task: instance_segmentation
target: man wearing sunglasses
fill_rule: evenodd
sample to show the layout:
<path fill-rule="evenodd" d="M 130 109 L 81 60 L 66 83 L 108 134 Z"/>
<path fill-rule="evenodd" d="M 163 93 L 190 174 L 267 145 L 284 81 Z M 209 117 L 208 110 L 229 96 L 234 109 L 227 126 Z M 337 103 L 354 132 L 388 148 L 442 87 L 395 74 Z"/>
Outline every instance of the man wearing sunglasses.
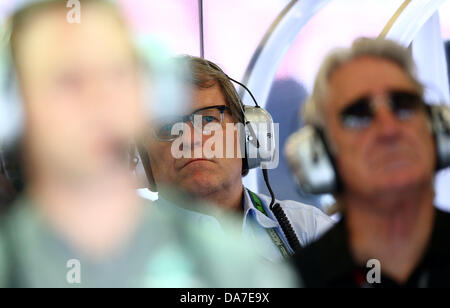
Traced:
<path fill-rule="evenodd" d="M 382 39 L 363 39 L 355 40 L 351 48 L 339 50 L 329 55 L 324 62 L 317 76 L 313 93 L 305 108 L 305 121 L 323 132 L 339 177 L 340 187 L 335 193 L 337 203 L 343 214 L 342 219 L 319 240 L 300 253 L 296 258 L 299 270 L 307 286 L 334 287 L 395 287 L 399 286 L 418 287 L 448 286 L 450 281 L 450 252 L 447 241 L 450 234 L 450 219 L 448 214 L 436 209 L 433 204 L 434 194 L 433 182 L 437 163 L 437 158 L 429 111 L 423 99 L 423 87 L 414 75 L 414 65 L 409 51 L 394 42 Z"/>
<path fill-rule="evenodd" d="M 248 171 L 245 160 L 241 154 L 242 147 L 239 141 L 239 124 L 244 123 L 243 108 L 241 101 L 231 81 L 220 68 L 211 62 L 200 58 L 186 56 L 177 59 L 181 63 L 190 67 L 191 77 L 187 82 L 192 92 L 192 103 L 187 114 L 169 119 L 155 119 L 159 123 L 146 137 L 140 150 L 142 160 L 151 190 L 159 193 L 159 205 L 170 199 L 174 189 L 178 189 L 192 196 L 216 205 L 213 213 L 200 212 L 191 208 L 184 209 L 182 204 L 178 204 L 180 212 L 188 218 L 198 219 L 200 225 L 207 222 L 217 225 L 223 212 L 234 213 L 243 219 L 243 235 L 250 238 L 263 257 L 274 262 L 280 261 L 288 257 L 293 251 L 281 229 L 279 224 L 269 206 L 271 199 L 267 196 L 256 194 L 243 187 L 242 178 Z M 305 245 L 313 241 L 332 224 L 332 220 L 318 209 L 307 205 L 292 201 L 283 201 L 279 203 L 289 219 L 301 245 Z M 217 142 L 213 146 L 209 146 L 214 137 Z M 191 154 L 193 155 L 180 155 L 180 153 Z"/>

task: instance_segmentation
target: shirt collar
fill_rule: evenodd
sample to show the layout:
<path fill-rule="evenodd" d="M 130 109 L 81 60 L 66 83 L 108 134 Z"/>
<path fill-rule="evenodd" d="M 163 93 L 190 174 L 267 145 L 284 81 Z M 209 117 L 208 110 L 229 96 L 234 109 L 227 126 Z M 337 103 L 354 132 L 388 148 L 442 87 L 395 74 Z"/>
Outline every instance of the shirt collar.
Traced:
<path fill-rule="evenodd" d="M 272 213 L 268 208 L 264 201 L 260 198 L 263 206 L 266 212 L 269 217 L 264 214 L 256 208 L 253 202 L 247 189 L 244 189 L 243 207 L 244 211 L 244 218 L 243 225 L 245 228 L 249 216 L 254 218 L 255 221 L 261 226 L 265 228 L 274 228 L 279 227 L 279 223 L 272 217 Z"/>

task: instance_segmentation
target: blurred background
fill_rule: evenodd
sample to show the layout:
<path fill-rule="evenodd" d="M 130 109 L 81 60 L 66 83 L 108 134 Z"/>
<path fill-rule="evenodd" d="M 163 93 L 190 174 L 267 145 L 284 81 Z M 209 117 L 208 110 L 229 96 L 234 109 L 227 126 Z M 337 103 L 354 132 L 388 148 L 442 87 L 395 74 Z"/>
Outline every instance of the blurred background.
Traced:
<path fill-rule="evenodd" d="M 311 203 L 322 208 L 333 202 L 330 196 L 307 196 L 298 191 L 293 176 L 288 169 L 282 151 L 287 136 L 302 126 L 300 118 L 301 105 L 311 91 L 315 75 L 324 56 L 331 48 L 347 46 L 356 38 L 362 36 L 376 37 L 381 34 L 390 20 L 402 5 L 408 4 L 394 23 L 386 32 L 387 36 L 397 40 L 411 48 L 419 70 L 419 76 L 427 86 L 429 100 L 449 102 L 449 85 L 448 80 L 450 56 L 450 1 L 440 0 L 325 0 L 302 1 L 276 0 L 164 0 L 117 0 L 137 35 L 150 36 L 164 44 L 173 54 L 187 54 L 204 57 L 218 64 L 233 78 L 245 82 L 254 93 L 260 105 L 265 106 L 271 113 L 275 122 L 280 123 L 280 162 L 279 167 L 268 172 L 277 199 L 290 199 Z M 436 204 L 443 209 L 450 211 L 450 171 L 445 170 L 438 175 L 436 183 L 437 189 Z M 255 191 L 265 192 L 266 189 L 258 170 L 254 170 L 243 180 L 246 186 Z M 0 20 L 4 19 L 15 6 L 26 1 L 22 0 L 2 0 L 0 6 Z M 154 200 L 158 195 L 142 189 L 141 194 Z M 242 91 L 244 103 L 251 104 L 246 95 Z"/>

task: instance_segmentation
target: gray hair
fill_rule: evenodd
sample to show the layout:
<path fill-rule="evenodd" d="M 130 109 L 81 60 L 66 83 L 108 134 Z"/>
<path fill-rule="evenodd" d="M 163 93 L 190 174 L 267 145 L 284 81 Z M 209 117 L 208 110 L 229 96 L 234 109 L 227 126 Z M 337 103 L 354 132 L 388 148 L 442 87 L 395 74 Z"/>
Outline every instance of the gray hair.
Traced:
<path fill-rule="evenodd" d="M 236 89 L 229 78 L 219 66 L 211 61 L 198 57 L 187 55 L 179 56 L 173 60 L 183 64 L 187 64 L 190 69 L 190 73 L 186 81 L 190 84 L 202 89 L 210 88 L 215 85 L 219 86 L 224 97 L 227 105 L 230 108 L 233 119 L 237 122 L 244 123 L 243 105 Z"/>
<path fill-rule="evenodd" d="M 386 59 L 391 61 L 398 65 L 405 72 L 419 92 L 422 96 L 424 90 L 422 85 L 417 79 L 415 70 L 416 70 L 411 53 L 408 49 L 391 40 L 380 38 L 373 39 L 369 38 L 360 38 L 355 40 L 350 48 L 339 48 L 330 52 L 323 62 L 316 77 L 312 94 L 308 99 L 303 109 L 303 115 L 304 123 L 308 125 L 313 125 L 320 128 L 325 128 L 324 111 L 329 82 L 332 74 L 341 66 L 357 58 L 366 56 L 375 57 Z"/>

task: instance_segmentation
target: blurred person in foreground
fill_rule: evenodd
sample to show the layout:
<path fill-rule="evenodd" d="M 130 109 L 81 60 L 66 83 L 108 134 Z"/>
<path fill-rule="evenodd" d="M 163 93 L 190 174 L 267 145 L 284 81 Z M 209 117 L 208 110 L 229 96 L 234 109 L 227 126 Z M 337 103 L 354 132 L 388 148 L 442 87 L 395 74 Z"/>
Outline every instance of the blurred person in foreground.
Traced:
<path fill-rule="evenodd" d="M 336 170 L 340 180 L 340 187 L 335 194 L 343 218 L 318 241 L 307 248 L 296 256 L 296 262 L 306 285 L 310 287 L 424 287 L 450 286 L 450 247 L 447 242 L 450 235 L 450 215 L 434 207 L 434 176 L 438 165 L 436 142 L 432 128 L 432 119 L 429 107 L 425 103 L 423 86 L 415 76 L 413 60 L 409 50 L 389 40 L 361 38 L 355 41 L 351 48 L 334 51 L 326 58 L 317 75 L 313 93 L 304 109 L 306 123 L 322 130 L 334 161 Z"/>
<path fill-rule="evenodd" d="M 161 287 L 244 287 L 293 286 L 289 273 L 260 266 L 253 254 L 213 230 L 206 234 L 198 234 L 188 225 L 166 215 L 161 215 L 151 203 L 140 198 L 136 191 L 136 180 L 129 168 L 128 146 L 146 124 L 147 109 L 144 104 L 142 63 L 124 23 L 115 7 L 107 1 L 97 0 L 82 1 L 80 24 L 72 24 L 67 21 L 66 0 L 36 1 L 18 10 L 11 18 L 8 46 L 22 101 L 25 121 L 22 139 L 24 176 L 26 180 L 25 192 L 0 224 L 0 286 L 15 287 L 127 287 L 138 286 Z"/>
<path fill-rule="evenodd" d="M 167 201 L 171 199 L 171 192 L 176 188 L 195 198 L 206 201 L 215 206 L 203 213 L 180 203 L 179 212 L 187 219 L 194 220 L 200 227 L 203 223 L 220 225 L 221 216 L 232 213 L 242 221 L 242 235 L 252 243 L 262 257 L 274 263 L 289 259 L 295 248 L 290 245 L 279 223 L 270 207 L 271 197 L 253 192 L 243 186 L 242 178 L 248 173 L 249 168 L 242 147 L 239 124 L 244 124 L 243 104 L 231 80 L 217 65 L 208 60 L 192 56 L 179 56 L 174 61 L 190 70 L 189 79 L 185 81 L 192 94 L 192 103 L 185 107 L 188 111 L 178 117 L 155 119 L 154 130 L 147 133 L 141 152 L 148 180 L 148 188 L 159 193 L 158 203 L 163 207 Z M 300 245 L 304 246 L 316 239 L 333 224 L 333 220 L 316 207 L 290 200 L 277 200 L 290 222 Z M 176 128 L 180 123 L 184 124 L 183 131 Z M 178 151 L 182 151 L 183 155 L 179 157 Z"/>

